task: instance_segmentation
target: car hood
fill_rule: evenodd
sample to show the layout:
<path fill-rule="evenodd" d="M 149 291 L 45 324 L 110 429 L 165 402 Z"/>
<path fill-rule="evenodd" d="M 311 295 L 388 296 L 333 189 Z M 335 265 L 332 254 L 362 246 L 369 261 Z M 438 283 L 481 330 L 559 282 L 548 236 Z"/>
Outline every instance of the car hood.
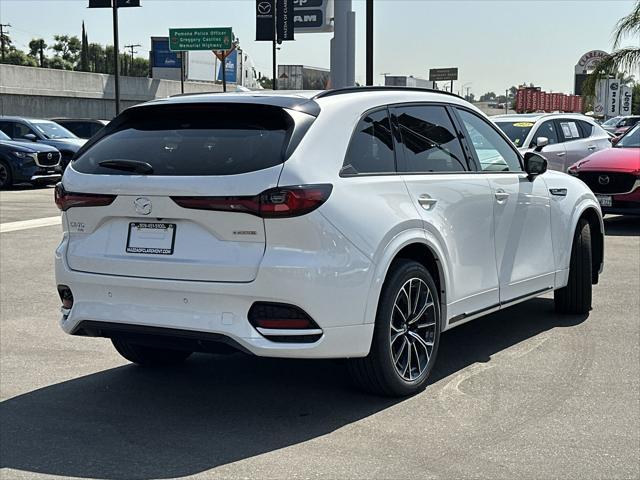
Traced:
<path fill-rule="evenodd" d="M 26 143 L 26 142 L 11 141 L 5 140 L 0 140 L 0 148 L 6 148 L 12 151 L 17 151 L 27 153 L 50 152 L 59 152 L 55 147 L 49 145 L 31 142 Z"/>
<path fill-rule="evenodd" d="M 593 153 L 574 165 L 578 171 L 608 171 L 631 172 L 640 172 L 640 148 L 610 148 Z"/>
<path fill-rule="evenodd" d="M 53 146 L 65 148 L 69 148 L 75 152 L 76 151 L 85 144 L 87 140 L 78 138 L 71 139 L 50 139 L 46 140 L 46 143 Z"/>

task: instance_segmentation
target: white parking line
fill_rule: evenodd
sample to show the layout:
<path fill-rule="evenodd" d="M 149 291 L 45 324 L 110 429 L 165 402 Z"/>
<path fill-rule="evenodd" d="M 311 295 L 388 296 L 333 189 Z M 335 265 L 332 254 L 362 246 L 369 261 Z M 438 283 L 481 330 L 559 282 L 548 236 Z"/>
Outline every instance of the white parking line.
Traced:
<path fill-rule="evenodd" d="M 3 233 L 33 228 L 57 225 L 61 224 L 61 216 L 55 216 L 53 217 L 48 217 L 29 220 L 10 222 L 0 224 L 0 233 Z"/>

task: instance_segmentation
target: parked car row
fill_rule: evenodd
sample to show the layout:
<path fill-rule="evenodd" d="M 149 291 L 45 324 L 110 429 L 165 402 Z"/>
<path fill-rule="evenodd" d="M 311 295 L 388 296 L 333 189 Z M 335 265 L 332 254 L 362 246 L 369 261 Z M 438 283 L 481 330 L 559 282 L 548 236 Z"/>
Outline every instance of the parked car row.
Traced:
<path fill-rule="evenodd" d="M 522 114 L 518 115 L 503 115 L 492 117 L 494 121 L 516 145 L 522 153 L 536 149 L 546 157 L 550 169 L 566 172 L 581 179 L 596 195 L 604 213 L 619 214 L 640 214 L 640 126 L 640 116 L 618 117 L 611 122 L 599 125 L 589 117 L 573 114 Z"/>
<path fill-rule="evenodd" d="M 64 170 L 75 154 L 86 141 L 109 122 L 108 121 L 87 119 L 61 119 L 50 120 L 8 116 L 0 116 L 0 189 L 8 188 L 18 183 L 31 183 L 35 185 L 53 183 L 60 180 Z"/>

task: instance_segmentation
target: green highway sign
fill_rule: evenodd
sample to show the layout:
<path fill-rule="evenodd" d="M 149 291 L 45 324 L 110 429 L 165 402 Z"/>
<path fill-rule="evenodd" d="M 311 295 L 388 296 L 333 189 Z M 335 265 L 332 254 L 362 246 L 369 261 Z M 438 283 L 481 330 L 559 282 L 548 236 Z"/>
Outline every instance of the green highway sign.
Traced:
<path fill-rule="evenodd" d="M 217 27 L 213 28 L 191 28 L 169 29 L 169 47 L 171 51 L 217 50 L 227 50 L 231 48 L 232 44 L 232 29 L 229 27 Z"/>

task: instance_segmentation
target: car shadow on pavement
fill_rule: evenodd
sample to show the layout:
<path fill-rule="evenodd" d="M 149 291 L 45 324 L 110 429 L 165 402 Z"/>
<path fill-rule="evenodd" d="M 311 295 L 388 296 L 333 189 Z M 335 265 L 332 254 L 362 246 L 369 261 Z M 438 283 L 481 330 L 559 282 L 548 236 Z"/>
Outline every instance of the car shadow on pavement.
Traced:
<path fill-rule="evenodd" d="M 610 236 L 640 236 L 640 216 L 606 216 L 604 219 L 605 235 Z"/>
<path fill-rule="evenodd" d="M 310 440 L 372 415 L 402 401 L 363 394 L 352 387 L 342 362 L 265 359 L 236 354 L 227 356 L 195 356 L 183 366 L 162 370 L 148 370 L 129 365 L 110 369 L 43 388 L 7 400 L 0 404 L 0 467 L 51 475 L 117 479 L 181 477 Z M 437 387 L 434 383 L 478 362 L 487 362 L 496 353 L 553 328 L 576 326 L 588 316 L 559 316 L 554 313 L 552 300 L 541 297 L 459 327 L 442 335 L 438 361 L 432 373 L 431 384 L 421 396 L 426 403 Z"/>

